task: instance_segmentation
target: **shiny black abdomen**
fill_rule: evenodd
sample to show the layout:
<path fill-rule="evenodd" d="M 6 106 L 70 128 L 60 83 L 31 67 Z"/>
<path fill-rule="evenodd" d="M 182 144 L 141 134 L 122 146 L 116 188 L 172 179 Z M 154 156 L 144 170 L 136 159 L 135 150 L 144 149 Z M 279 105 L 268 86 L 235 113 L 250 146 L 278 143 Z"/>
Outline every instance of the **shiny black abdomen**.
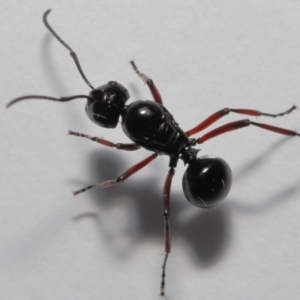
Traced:
<path fill-rule="evenodd" d="M 167 110 L 165 107 L 153 101 L 146 100 L 146 101 L 139 100 L 132 103 L 124 108 L 122 115 L 122 127 L 125 134 L 134 142 L 151 151 L 166 155 L 178 157 L 183 147 L 187 145 L 189 140 L 182 129 L 178 125 L 171 114 Z"/>
<path fill-rule="evenodd" d="M 189 202 L 196 206 L 204 208 L 208 208 L 213 206 L 217 203 L 225 198 L 229 192 L 231 186 L 232 174 L 230 167 L 223 159 L 214 156 L 208 155 L 207 156 L 203 156 L 192 161 L 185 172 L 182 181 L 184 193 Z"/>

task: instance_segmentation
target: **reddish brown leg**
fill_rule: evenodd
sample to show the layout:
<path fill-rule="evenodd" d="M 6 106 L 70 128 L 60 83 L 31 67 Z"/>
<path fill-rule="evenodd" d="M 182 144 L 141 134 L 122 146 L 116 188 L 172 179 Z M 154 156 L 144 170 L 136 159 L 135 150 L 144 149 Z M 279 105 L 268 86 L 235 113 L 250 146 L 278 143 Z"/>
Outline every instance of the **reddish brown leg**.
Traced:
<path fill-rule="evenodd" d="M 192 129 L 186 132 L 186 135 L 189 136 L 193 135 L 203 130 L 218 120 L 231 112 L 247 115 L 254 116 L 262 116 L 273 117 L 275 118 L 279 116 L 283 116 L 290 113 L 295 109 L 298 108 L 294 105 L 289 109 L 281 113 L 275 114 L 264 113 L 256 110 L 246 109 L 235 109 L 225 108 L 213 114 L 206 119 L 198 125 Z"/>
<path fill-rule="evenodd" d="M 146 75 L 140 72 L 136 65 L 134 61 L 130 61 L 130 62 L 133 68 L 138 75 L 148 86 L 150 90 L 155 101 L 156 102 L 159 104 L 163 104 L 163 101 L 161 96 L 152 79 L 150 78 Z"/>
<path fill-rule="evenodd" d="M 196 140 L 196 142 L 200 144 L 203 143 L 208 140 L 224 133 L 238 129 L 251 125 L 257 126 L 267 130 L 275 132 L 281 134 L 291 136 L 300 136 L 300 134 L 294 131 L 266 124 L 259 123 L 253 122 L 248 119 L 244 119 L 246 120 L 241 120 L 229 123 L 226 124 L 206 133 L 206 134 Z"/>
<path fill-rule="evenodd" d="M 116 144 L 102 138 L 96 137 L 76 132 L 70 131 L 69 129 L 68 134 L 68 135 L 72 135 L 80 137 L 83 137 L 91 140 L 108 147 L 115 148 L 122 150 L 131 151 L 137 150 L 141 148 L 141 146 L 134 143 L 130 143 L 126 144 L 118 143 Z"/>
<path fill-rule="evenodd" d="M 101 183 L 94 184 L 87 187 L 74 192 L 73 191 L 74 196 L 87 190 L 92 188 L 96 186 L 99 186 L 103 188 L 107 188 L 112 186 L 116 184 L 116 183 L 120 183 L 124 181 L 129 177 L 144 167 L 156 158 L 158 155 L 159 154 L 155 153 L 150 156 L 132 167 L 125 172 L 121 175 L 115 180 L 110 180 L 104 181 Z"/>
<path fill-rule="evenodd" d="M 173 177 L 175 173 L 175 170 L 172 166 L 169 170 L 168 174 L 165 181 L 163 193 L 163 216 L 165 220 L 165 256 L 164 261 L 162 266 L 162 270 L 161 291 L 161 296 L 164 296 L 165 281 L 166 273 L 166 269 L 167 259 L 169 254 L 171 250 L 171 240 L 169 223 L 170 211 L 170 191 L 172 180 Z"/>

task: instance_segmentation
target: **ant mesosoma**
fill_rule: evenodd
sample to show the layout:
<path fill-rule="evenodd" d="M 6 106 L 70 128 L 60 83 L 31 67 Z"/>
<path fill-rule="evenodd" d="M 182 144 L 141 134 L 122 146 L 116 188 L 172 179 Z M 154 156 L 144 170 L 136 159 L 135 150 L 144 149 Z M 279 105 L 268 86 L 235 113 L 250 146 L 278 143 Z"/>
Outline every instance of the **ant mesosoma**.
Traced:
<path fill-rule="evenodd" d="M 139 71 L 134 61 L 130 62 L 134 70 L 149 88 L 155 101 L 145 100 L 138 100 L 126 106 L 126 102 L 130 96 L 126 88 L 113 80 L 99 87 L 94 88 L 83 73 L 78 57 L 71 47 L 61 39 L 48 23 L 47 17 L 51 10 L 47 10 L 43 16 L 43 22 L 51 33 L 64 47 L 68 49 L 83 79 L 91 89 L 89 95 L 78 95 L 56 98 L 47 96 L 33 95 L 18 97 L 7 104 L 8 107 L 22 100 L 29 99 L 43 99 L 64 102 L 80 98 L 87 98 L 87 103 L 85 108 L 88 116 L 97 125 L 107 128 L 116 128 L 120 117 L 123 131 L 133 143 L 124 144 L 111 142 L 105 139 L 75 132 L 69 131 L 70 135 L 84 137 L 108 147 L 129 151 L 137 150 L 142 147 L 154 153 L 125 172 L 116 179 L 92 185 L 74 192 L 74 196 L 96 186 L 107 188 L 124 181 L 129 177 L 147 165 L 159 155 L 166 155 L 170 157 L 169 166 L 170 168 L 165 181 L 163 191 L 163 215 L 165 222 L 165 256 L 162 267 L 161 290 L 160 294 L 164 296 L 167 258 L 171 250 L 171 238 L 169 225 L 170 209 L 170 190 L 172 181 L 179 158 L 188 166 L 183 176 L 182 184 L 184 193 L 188 201 L 198 207 L 209 209 L 227 196 L 231 186 L 231 170 L 228 164 L 221 158 L 210 156 L 196 157 L 199 150 L 192 148 L 197 144 L 202 144 L 208 140 L 224 133 L 252 125 L 287 136 L 300 136 L 297 132 L 282 128 L 260 123 L 253 122 L 248 119 L 228 123 L 213 130 L 196 139 L 189 137 L 205 129 L 224 116 L 232 112 L 245 115 L 274 117 L 283 116 L 292 112 L 296 107 L 295 105 L 286 111 L 278 114 L 263 113 L 259 111 L 250 109 L 235 109 L 225 108 L 213 114 L 195 127 L 185 132 L 179 126 L 164 105 L 160 94 L 152 79 Z"/>

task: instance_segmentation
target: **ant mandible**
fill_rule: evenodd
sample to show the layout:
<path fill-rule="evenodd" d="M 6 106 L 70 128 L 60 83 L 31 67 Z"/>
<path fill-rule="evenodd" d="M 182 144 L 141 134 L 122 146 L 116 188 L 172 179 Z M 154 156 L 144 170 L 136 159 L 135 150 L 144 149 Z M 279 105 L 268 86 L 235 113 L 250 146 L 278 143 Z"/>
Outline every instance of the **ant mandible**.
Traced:
<path fill-rule="evenodd" d="M 48 23 L 47 17 L 51 10 L 47 10 L 43 16 L 43 22 L 51 33 L 64 47 L 68 49 L 83 79 L 91 89 L 89 95 L 78 95 L 56 98 L 47 96 L 33 95 L 18 97 L 7 104 L 6 108 L 24 99 L 42 99 L 65 102 L 80 98 L 87 98 L 86 108 L 87 115 L 95 124 L 107 128 L 116 128 L 120 117 L 123 131 L 133 143 L 124 144 L 111 142 L 105 139 L 75 132 L 69 131 L 70 135 L 84 137 L 108 147 L 116 148 L 120 150 L 133 151 L 142 147 L 154 153 L 125 172 L 116 179 L 94 184 L 74 192 L 74 196 L 96 186 L 107 188 L 124 181 L 147 165 L 159 155 L 167 155 L 170 159 L 169 164 L 170 168 L 165 181 L 163 191 L 163 215 L 165 222 L 165 255 L 162 267 L 161 286 L 160 296 L 165 295 L 165 287 L 166 267 L 168 256 L 171 250 L 171 237 L 169 224 L 170 210 L 170 190 L 172 181 L 179 158 L 188 166 L 183 176 L 182 184 L 184 193 L 188 201 L 198 207 L 209 209 L 225 198 L 230 190 L 232 177 L 230 167 L 223 159 L 213 156 L 196 157 L 199 150 L 192 148 L 197 144 L 202 144 L 208 140 L 224 133 L 252 125 L 277 133 L 289 136 L 300 136 L 297 132 L 282 128 L 260 123 L 253 122 L 248 119 L 228 123 L 213 130 L 196 139 L 189 137 L 205 129 L 224 116 L 232 112 L 245 115 L 274 117 L 283 116 L 292 112 L 296 107 L 295 105 L 286 111 L 276 114 L 271 114 L 249 109 L 235 109 L 225 108 L 213 114 L 195 127 L 185 132 L 181 129 L 163 103 L 162 97 L 152 79 L 140 72 L 134 61 L 130 62 L 134 70 L 149 88 L 155 101 L 145 100 L 138 100 L 126 106 L 126 103 L 130 96 L 126 88 L 115 81 L 111 81 L 99 87 L 94 88 L 83 73 L 78 57 L 69 45 L 64 42 Z"/>

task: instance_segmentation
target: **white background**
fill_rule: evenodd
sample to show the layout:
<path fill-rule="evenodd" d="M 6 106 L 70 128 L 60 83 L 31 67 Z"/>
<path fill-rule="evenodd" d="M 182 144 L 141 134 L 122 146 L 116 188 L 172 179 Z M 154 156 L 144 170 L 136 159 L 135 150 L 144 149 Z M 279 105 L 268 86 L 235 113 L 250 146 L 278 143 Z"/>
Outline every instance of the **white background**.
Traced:
<path fill-rule="evenodd" d="M 132 165 L 150 154 L 144 150 L 129 153 L 103 147 L 87 140 L 65 135 L 68 129 L 105 137 L 116 142 L 129 142 L 120 127 L 114 130 L 100 129 L 85 116 L 83 99 L 63 104 L 40 100 L 27 100 L 6 110 L 4 105 L 15 97 L 32 93 L 53 96 L 65 96 L 89 92 L 67 51 L 51 36 L 40 20 L 45 9 L 53 8 L 48 20 L 55 29 L 77 52 L 86 75 L 95 87 L 114 79 L 129 88 L 132 100 L 152 98 L 150 93 L 127 63 L 134 58 L 140 69 L 154 79 L 167 106 L 183 129 L 188 130 L 210 114 L 225 107 L 256 109 L 272 113 L 284 111 L 294 104 L 300 106 L 300 3 L 292 0 L 239 1 L 208 0 L 194 1 L 42 1 L 37 2 L 1 0 L 0 25 L 1 89 L 1 121 L 0 258 L 0 299 L 158 299 L 163 253 L 163 220 L 161 214 L 161 193 L 168 166 L 168 157 L 161 157 L 124 183 L 107 190 L 94 189 L 74 198 L 71 191 L 102 180 L 115 178 Z M 184 167 L 180 161 L 172 186 L 172 250 L 167 269 L 167 299 L 298 299 L 300 291 L 299 279 L 300 273 L 300 167 L 300 139 L 281 136 L 255 127 L 242 129 L 216 138 L 202 145 L 200 154 L 212 154 L 224 158 L 231 166 L 234 176 L 232 189 L 226 200 L 210 213 L 192 206 L 184 199 L 181 184 Z M 261 117 L 257 121 L 300 131 L 300 113 L 298 109 L 290 115 L 276 119 Z M 233 114 L 224 118 L 211 128 L 247 116 Z"/>

